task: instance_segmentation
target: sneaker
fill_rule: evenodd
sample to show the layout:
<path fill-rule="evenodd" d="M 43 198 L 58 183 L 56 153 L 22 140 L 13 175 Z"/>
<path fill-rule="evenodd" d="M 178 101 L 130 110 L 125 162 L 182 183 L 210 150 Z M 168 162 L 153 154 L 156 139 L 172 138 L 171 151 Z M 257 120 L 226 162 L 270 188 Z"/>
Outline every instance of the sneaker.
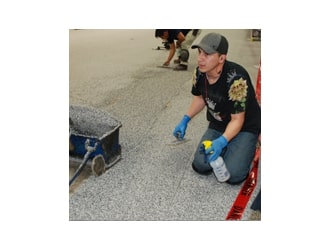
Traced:
<path fill-rule="evenodd" d="M 174 64 L 180 64 L 181 60 L 180 62 L 180 59 L 175 59 L 174 62 Z"/>
<path fill-rule="evenodd" d="M 180 64 L 178 65 L 173 69 L 179 71 L 183 71 L 187 70 L 187 65 Z"/>

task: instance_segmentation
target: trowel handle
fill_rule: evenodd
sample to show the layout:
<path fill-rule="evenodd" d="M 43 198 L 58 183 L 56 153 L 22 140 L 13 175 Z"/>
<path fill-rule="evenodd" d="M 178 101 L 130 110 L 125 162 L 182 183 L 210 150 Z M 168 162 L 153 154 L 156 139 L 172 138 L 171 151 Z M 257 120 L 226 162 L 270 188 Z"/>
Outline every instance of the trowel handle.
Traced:
<path fill-rule="evenodd" d="M 210 148 L 212 145 L 212 141 L 208 140 L 206 140 L 201 143 L 204 145 L 204 149 L 206 150 Z"/>

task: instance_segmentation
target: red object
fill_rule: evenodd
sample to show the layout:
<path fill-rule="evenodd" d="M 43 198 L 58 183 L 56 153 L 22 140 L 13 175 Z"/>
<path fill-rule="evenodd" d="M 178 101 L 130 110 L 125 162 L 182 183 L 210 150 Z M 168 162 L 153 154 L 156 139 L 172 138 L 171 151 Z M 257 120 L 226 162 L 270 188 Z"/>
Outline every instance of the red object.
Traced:
<path fill-rule="evenodd" d="M 260 61 L 258 72 L 256 86 L 256 97 L 259 104 L 260 106 L 261 104 L 261 63 Z"/>
<path fill-rule="evenodd" d="M 258 143 L 253 162 L 253 166 L 248 177 L 245 181 L 228 214 L 225 220 L 240 220 L 243 214 L 247 204 L 254 190 L 257 183 L 258 170 L 259 160 L 261 152 L 261 134 L 258 139 Z M 261 104 L 261 63 L 260 61 L 258 72 L 256 86 L 256 97 L 260 106 Z"/>
<path fill-rule="evenodd" d="M 253 162 L 253 166 L 247 179 L 245 180 L 244 184 L 241 189 L 226 218 L 226 220 L 240 220 L 242 216 L 248 202 L 254 190 L 257 183 L 258 169 L 259 160 L 260 156 L 261 148 L 262 147 L 258 146 L 255 155 Z"/>

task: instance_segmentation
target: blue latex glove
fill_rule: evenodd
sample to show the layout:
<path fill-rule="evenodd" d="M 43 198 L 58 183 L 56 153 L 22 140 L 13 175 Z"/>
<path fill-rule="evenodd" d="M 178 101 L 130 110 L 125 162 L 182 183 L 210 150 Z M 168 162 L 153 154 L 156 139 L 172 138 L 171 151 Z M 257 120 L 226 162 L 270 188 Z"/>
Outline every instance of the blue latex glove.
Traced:
<path fill-rule="evenodd" d="M 175 128 L 173 132 L 173 134 L 177 139 L 182 140 L 184 138 L 185 134 L 185 133 L 187 126 L 188 122 L 192 119 L 188 116 L 186 115 L 185 114 L 183 118 L 180 122 Z"/>
<path fill-rule="evenodd" d="M 210 154 L 209 158 L 208 156 L 208 161 L 211 162 L 216 160 L 221 153 L 223 149 L 224 148 L 226 147 L 228 143 L 227 139 L 223 136 L 220 136 L 220 137 L 212 141 L 212 143 L 211 147 L 206 150 L 205 149 L 205 154 Z"/>

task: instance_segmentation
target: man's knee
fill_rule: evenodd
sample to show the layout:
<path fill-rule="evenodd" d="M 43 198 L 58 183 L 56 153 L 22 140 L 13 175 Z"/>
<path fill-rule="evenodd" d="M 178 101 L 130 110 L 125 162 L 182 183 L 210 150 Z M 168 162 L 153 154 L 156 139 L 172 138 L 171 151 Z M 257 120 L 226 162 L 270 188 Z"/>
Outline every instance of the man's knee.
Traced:
<path fill-rule="evenodd" d="M 185 49 L 181 49 L 180 56 L 180 60 L 184 62 L 187 62 L 189 58 L 189 51 Z"/>
<path fill-rule="evenodd" d="M 242 183 L 248 176 L 248 174 L 237 173 L 235 174 L 231 174 L 231 176 L 229 180 L 228 179 L 227 183 L 233 185 L 238 185 Z"/>
<path fill-rule="evenodd" d="M 196 161 L 195 160 L 192 164 L 192 167 L 194 171 L 202 175 L 208 175 L 212 174 L 212 168 L 207 164 L 208 165 L 204 164 L 201 164 Z"/>

